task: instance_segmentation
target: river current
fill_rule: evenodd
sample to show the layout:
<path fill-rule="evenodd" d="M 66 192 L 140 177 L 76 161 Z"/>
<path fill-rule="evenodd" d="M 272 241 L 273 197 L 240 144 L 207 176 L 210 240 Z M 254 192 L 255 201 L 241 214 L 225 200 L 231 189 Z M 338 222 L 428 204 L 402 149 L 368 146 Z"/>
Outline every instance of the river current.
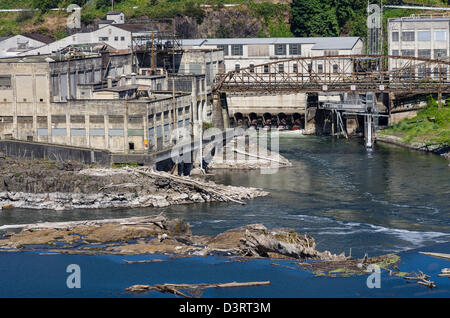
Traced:
<path fill-rule="evenodd" d="M 179 217 L 190 223 L 194 234 L 201 235 L 214 235 L 231 228 L 254 223 L 261 223 L 269 228 L 288 227 L 315 237 L 318 250 L 329 250 L 334 253 L 344 253 L 359 257 L 367 253 L 372 256 L 432 245 L 437 243 L 450 242 L 450 167 L 448 161 L 436 155 L 428 154 L 379 143 L 371 150 L 367 150 L 360 139 L 336 140 L 326 137 L 304 136 L 282 136 L 280 140 L 280 153 L 292 162 L 293 166 L 289 168 L 282 168 L 275 174 L 262 174 L 259 170 L 245 171 L 233 170 L 215 171 L 212 179 L 218 183 L 262 188 L 270 192 L 270 196 L 248 201 L 246 205 L 231 203 L 211 203 L 174 206 L 163 208 L 56 211 L 17 209 L 0 213 L 0 224 L 32 223 L 46 221 L 63 221 L 110 218 L 150 215 L 163 212 L 169 217 Z"/>

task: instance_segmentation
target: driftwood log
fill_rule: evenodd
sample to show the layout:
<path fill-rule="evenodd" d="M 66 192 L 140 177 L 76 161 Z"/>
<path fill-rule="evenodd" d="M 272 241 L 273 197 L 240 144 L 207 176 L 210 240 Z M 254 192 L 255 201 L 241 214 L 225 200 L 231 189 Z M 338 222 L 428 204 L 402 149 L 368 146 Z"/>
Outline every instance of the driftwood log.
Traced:
<path fill-rule="evenodd" d="M 230 197 L 224 190 L 220 189 L 215 185 L 185 177 L 180 177 L 175 175 L 171 175 L 167 173 L 162 173 L 147 169 L 138 169 L 138 172 L 151 177 L 167 178 L 179 183 L 191 186 L 201 191 L 205 192 L 209 192 L 219 196 L 222 200 L 226 201 L 230 201 L 241 204 L 241 205 L 245 205 L 245 202 Z M 126 166 L 126 170 L 129 170 L 134 172 L 137 170 L 127 167 Z"/>
<path fill-rule="evenodd" d="M 134 285 L 130 287 L 126 288 L 126 291 L 134 293 L 140 293 L 147 292 L 153 290 L 164 293 L 171 293 L 175 295 L 179 295 L 187 298 L 191 298 L 192 296 L 179 290 L 201 290 L 209 288 L 221 288 L 244 287 L 270 285 L 270 281 L 262 281 L 260 282 L 237 282 L 225 283 L 207 284 L 203 283 L 199 284 L 166 284 L 144 285 Z"/>
<path fill-rule="evenodd" d="M 167 218 L 161 214 L 156 216 L 136 217 L 114 219 L 92 220 L 77 221 L 59 222 L 46 222 L 31 224 L 22 224 L 6 225 L 0 226 L 0 230 L 11 229 L 46 229 L 70 229 L 74 227 L 81 226 L 98 226 L 106 224 L 134 225 L 139 225 L 143 226 L 151 224 L 155 224 L 162 229 L 166 229 L 164 224 L 167 222 Z"/>
<path fill-rule="evenodd" d="M 415 277 L 404 276 L 403 278 L 407 280 L 414 280 L 418 282 L 418 284 L 431 288 L 437 287 L 436 286 L 433 281 L 427 280 L 431 277 L 430 276 L 425 274 L 421 271 L 419 269 L 419 273 L 417 273 L 416 272 Z"/>
<path fill-rule="evenodd" d="M 450 254 L 441 253 L 427 252 L 419 252 L 419 253 L 430 256 L 446 260 L 450 260 Z"/>

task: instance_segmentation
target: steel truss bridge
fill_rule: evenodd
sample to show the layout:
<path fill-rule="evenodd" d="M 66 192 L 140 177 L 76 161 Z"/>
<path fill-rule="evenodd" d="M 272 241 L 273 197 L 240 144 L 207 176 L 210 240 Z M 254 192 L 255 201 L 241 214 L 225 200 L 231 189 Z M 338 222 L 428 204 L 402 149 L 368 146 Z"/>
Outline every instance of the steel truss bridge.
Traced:
<path fill-rule="evenodd" d="M 373 55 L 334 55 L 332 56 L 302 57 L 286 60 L 281 60 L 231 71 L 227 73 L 217 75 L 214 90 L 216 94 L 224 93 L 231 94 L 272 94 L 295 93 L 349 93 L 362 94 L 367 92 L 382 93 L 393 93 L 389 96 L 405 96 L 431 94 L 450 94 L 450 60 L 436 60 L 403 56 Z"/>

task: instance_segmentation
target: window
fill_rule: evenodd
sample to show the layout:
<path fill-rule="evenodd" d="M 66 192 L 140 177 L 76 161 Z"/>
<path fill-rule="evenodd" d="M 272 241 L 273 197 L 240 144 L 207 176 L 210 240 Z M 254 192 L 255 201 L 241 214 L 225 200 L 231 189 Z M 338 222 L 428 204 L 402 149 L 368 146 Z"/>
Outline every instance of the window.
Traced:
<path fill-rule="evenodd" d="M 118 41 L 119 37 L 118 39 L 118 36 L 115 36 L 114 39 L 116 41 Z"/>
<path fill-rule="evenodd" d="M 392 55 L 395 56 L 399 56 L 399 50 L 392 50 Z"/>
<path fill-rule="evenodd" d="M 418 57 L 421 58 L 431 59 L 431 50 L 429 49 L 419 49 L 418 52 Z"/>
<path fill-rule="evenodd" d="M 107 37 L 99 37 L 99 38 L 100 43 L 102 41 L 108 41 L 109 38 Z"/>
<path fill-rule="evenodd" d="M 231 55 L 233 55 L 242 56 L 243 54 L 243 45 L 231 45 Z"/>
<path fill-rule="evenodd" d="M 405 31 L 407 32 L 402 32 L 402 41 L 414 41 L 415 39 L 415 32 L 413 31 Z"/>
<path fill-rule="evenodd" d="M 292 55 L 301 55 L 301 45 L 299 44 L 290 44 L 289 47 L 289 54 Z"/>
<path fill-rule="evenodd" d="M 431 32 L 429 31 L 418 31 L 418 41 L 430 41 L 431 39 Z"/>
<path fill-rule="evenodd" d="M 125 37 L 123 36 L 121 36 L 120 39 L 121 41 L 125 41 Z"/>
<path fill-rule="evenodd" d="M 415 51 L 413 50 L 401 50 L 401 55 L 403 56 L 414 57 L 415 53 L 414 55 Z"/>
<path fill-rule="evenodd" d="M 293 73 L 297 73 L 298 70 L 297 65 L 295 62 L 293 65 Z"/>
<path fill-rule="evenodd" d="M 235 64 L 235 71 L 239 72 L 240 70 L 240 64 Z"/>
<path fill-rule="evenodd" d="M 264 73 L 269 73 L 269 65 L 264 65 Z"/>
<path fill-rule="evenodd" d="M 0 89 L 6 89 L 11 88 L 11 75 L 0 75 Z"/>
<path fill-rule="evenodd" d="M 435 31 L 434 34 L 434 40 L 437 41 L 446 41 L 447 37 L 446 34 L 448 33 L 445 31 Z"/>
<path fill-rule="evenodd" d="M 399 41 L 399 32 L 392 32 L 392 41 L 397 42 Z"/>
<path fill-rule="evenodd" d="M 443 58 L 447 57 L 447 50 L 445 49 L 435 49 L 434 52 L 434 58 L 437 59 Z"/>
<path fill-rule="evenodd" d="M 217 45 L 218 50 L 219 49 L 223 49 L 224 53 L 224 56 L 228 56 L 229 54 L 228 49 L 228 45 Z"/>
<path fill-rule="evenodd" d="M 339 68 L 337 64 L 334 64 L 333 67 L 333 73 L 338 73 L 339 69 Z"/>
<path fill-rule="evenodd" d="M 134 149 L 134 144 L 135 143 L 131 142 L 129 144 L 129 150 L 134 150 L 135 148 Z"/>
<path fill-rule="evenodd" d="M 323 73 L 323 65 L 322 64 L 318 64 L 318 73 Z"/>
<path fill-rule="evenodd" d="M 275 54 L 276 55 L 286 55 L 286 44 L 275 44 L 274 48 Z"/>
<path fill-rule="evenodd" d="M 254 73 L 254 64 L 250 64 L 250 73 Z"/>
<path fill-rule="evenodd" d="M 278 64 L 278 72 L 280 73 L 284 73 L 284 64 Z"/>
<path fill-rule="evenodd" d="M 335 50 L 325 50 L 324 53 L 325 56 L 335 56 L 339 55 L 339 51 Z"/>

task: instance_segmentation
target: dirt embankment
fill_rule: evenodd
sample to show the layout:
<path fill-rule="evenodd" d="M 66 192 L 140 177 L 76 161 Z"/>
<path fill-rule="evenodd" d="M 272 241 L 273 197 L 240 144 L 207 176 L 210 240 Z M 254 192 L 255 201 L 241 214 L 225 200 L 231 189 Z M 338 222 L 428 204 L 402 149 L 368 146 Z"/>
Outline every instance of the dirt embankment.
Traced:
<path fill-rule="evenodd" d="M 149 207 L 160 207 L 176 204 L 217 201 L 245 203 L 242 201 L 269 194 L 259 189 L 227 186 L 188 177 L 181 177 L 145 168 L 93 168 L 74 162 L 61 162 L 37 159 L 32 160 L 8 158 L 0 154 L 0 208 L 4 209 L 13 207 L 60 210 L 79 208 Z"/>

